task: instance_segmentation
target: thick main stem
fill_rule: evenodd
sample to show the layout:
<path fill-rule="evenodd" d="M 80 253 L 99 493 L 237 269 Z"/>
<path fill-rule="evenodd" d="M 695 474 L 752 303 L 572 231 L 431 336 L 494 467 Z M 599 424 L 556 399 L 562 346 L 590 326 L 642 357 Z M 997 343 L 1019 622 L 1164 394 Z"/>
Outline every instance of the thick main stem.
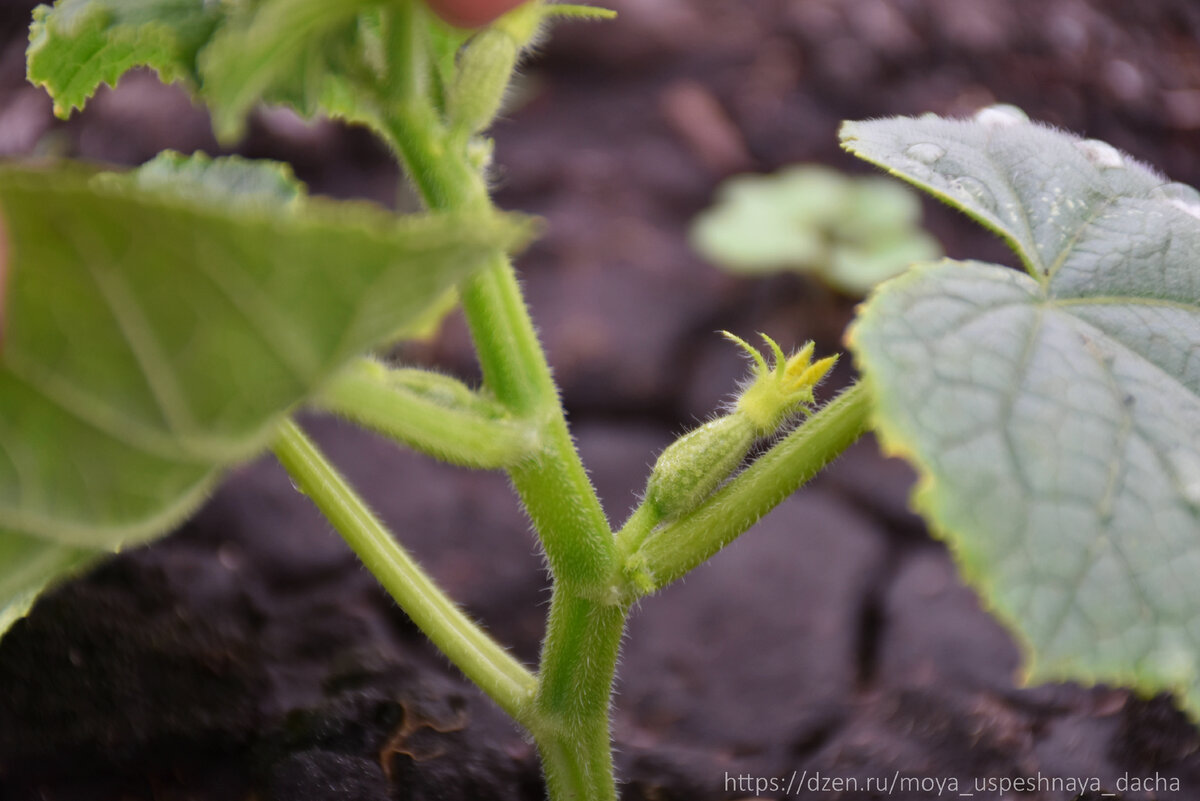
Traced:
<path fill-rule="evenodd" d="M 559 585 L 554 590 L 539 675 L 539 685 L 535 708 L 540 727 L 533 732 L 543 762 L 550 798 L 556 801 L 614 801 L 616 797 L 609 725 L 613 681 L 628 608 L 579 597 Z"/>
<path fill-rule="evenodd" d="M 607 595 L 617 568 L 616 548 L 609 525 L 572 441 L 551 375 L 508 258 L 500 255 L 462 288 L 463 307 L 476 345 L 485 380 L 494 395 L 516 415 L 534 417 L 542 427 L 544 451 L 541 457 L 518 464 L 508 472 L 540 537 L 555 580 L 582 594 L 600 597 Z"/>
<path fill-rule="evenodd" d="M 462 303 L 486 382 L 493 395 L 515 415 L 531 419 L 542 427 L 545 447 L 542 456 L 510 470 L 510 475 L 540 537 L 555 580 L 573 585 L 582 593 L 603 595 L 612 582 L 617 563 L 616 550 L 609 525 L 572 442 L 553 379 L 508 256 L 499 253 L 461 288 Z M 465 157 L 447 149 L 446 143 L 430 133 L 425 117 L 402 110 L 388 120 L 391 141 L 427 206 L 434 211 L 454 211 L 490 203 L 482 176 L 472 169 Z"/>
<path fill-rule="evenodd" d="M 543 545 L 554 581 L 547 635 L 544 641 L 533 724 L 529 727 L 540 749 L 550 797 L 556 801 L 616 801 L 610 740 L 609 711 L 615 667 L 628 610 L 618 593 L 619 562 L 615 540 L 571 438 L 559 397 L 510 261 L 499 253 L 461 288 L 462 302 L 486 382 L 493 395 L 514 415 L 534 421 L 542 428 L 543 454 L 509 469 L 509 475 L 528 512 Z M 446 151 L 446 145 L 401 114 L 389 121 L 393 144 L 430 209 L 449 211 L 489 202 L 483 180 L 464 159 Z"/>

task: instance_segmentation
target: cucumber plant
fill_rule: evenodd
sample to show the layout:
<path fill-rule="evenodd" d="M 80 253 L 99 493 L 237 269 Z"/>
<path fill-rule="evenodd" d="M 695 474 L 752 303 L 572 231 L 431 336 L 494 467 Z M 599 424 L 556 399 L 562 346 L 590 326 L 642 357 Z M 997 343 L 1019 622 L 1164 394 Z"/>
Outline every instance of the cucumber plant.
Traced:
<path fill-rule="evenodd" d="M 643 501 L 621 526 L 609 524 L 580 461 L 509 257 L 532 235 L 529 220 L 494 209 L 487 190 L 491 147 L 485 134 L 519 58 L 555 16 L 604 17 L 597 9 L 531 2 L 492 19 L 481 4 L 438 3 L 451 22 L 484 24 L 476 32 L 454 28 L 415 0 L 63 0 L 36 9 L 28 57 L 29 76 L 52 94 L 63 116 L 136 65 L 188 86 L 211 109 L 217 133 L 233 142 L 251 109 L 264 102 L 366 125 L 389 146 L 429 210 L 403 218 L 365 204 L 313 198 L 282 164 L 169 153 L 125 174 L 62 163 L 0 169 L 0 209 L 5 231 L 0 372 L 0 631 L 24 614 L 40 591 L 117 550 L 161 535 L 194 509 L 229 466 L 269 449 L 424 633 L 535 740 L 551 799 L 615 799 L 608 712 L 622 633 L 631 605 L 678 579 L 732 541 L 873 426 L 887 449 L 913 461 L 922 476 L 915 503 L 952 548 L 967 577 L 1025 645 L 1029 680 L 1070 678 L 1173 691 L 1190 714 L 1200 713 L 1200 590 L 1192 580 L 1200 548 L 1200 193 L 1161 177 L 1108 145 L 1034 124 L 1012 107 L 989 107 L 968 121 L 921 117 L 845 124 L 844 147 L 961 209 L 1002 236 L 1020 256 L 1025 272 L 975 262 L 927 261 L 879 287 L 862 308 L 848 341 L 863 380 L 820 406 L 813 392 L 836 357 L 736 341 L 752 358 L 751 374 L 728 412 L 667 448 L 655 464 Z M 507 473 L 536 531 L 553 581 L 547 631 L 536 672 L 513 658 L 430 580 L 292 418 L 302 408 L 319 408 L 372 427 L 435 459 Z M 424 370 L 389 366 L 366 355 L 436 309 L 456 287 L 484 374 L 481 388 Z"/>

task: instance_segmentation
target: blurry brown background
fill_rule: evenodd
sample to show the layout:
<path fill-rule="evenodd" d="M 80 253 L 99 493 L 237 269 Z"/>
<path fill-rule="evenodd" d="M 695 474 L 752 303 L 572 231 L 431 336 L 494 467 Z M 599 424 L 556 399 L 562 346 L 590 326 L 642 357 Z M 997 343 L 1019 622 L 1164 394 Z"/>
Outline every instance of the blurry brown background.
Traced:
<path fill-rule="evenodd" d="M 614 520 L 628 512 L 658 449 L 726 400 L 745 364 L 714 331 L 767 332 L 788 346 L 816 338 L 820 352 L 836 351 L 854 303 L 791 275 L 749 282 L 719 274 L 687 248 L 685 227 L 723 177 L 805 160 L 866 172 L 836 147 L 839 120 L 899 114 L 965 114 L 992 102 L 1014 103 L 1041 120 L 1107 140 L 1183 182 L 1200 184 L 1200 6 L 1192 0 L 753 0 L 621 0 L 616 23 L 563 23 L 526 68 L 509 115 L 496 127 L 499 203 L 545 216 L 548 232 L 520 261 L 527 292 L 588 464 Z M 157 546 L 127 554 L 46 599 L 0 643 L 0 799 L 534 799 L 542 796 L 534 755 L 517 731 L 437 656 L 269 460 L 240 469 L 193 522 Z M 850 777 L 908 774 L 973 781 L 976 777 L 1095 775 L 1111 790 L 1125 772 L 1179 777 L 1189 799 L 1200 793 L 1200 738 L 1167 699 L 1137 700 L 1122 690 L 1068 686 L 1016 689 L 1018 651 L 958 580 L 948 557 L 905 506 L 911 474 L 867 440 L 725 553 L 634 614 L 615 709 L 618 759 L 626 799 L 729 799 L 724 775 L 789 776 L 793 769 Z M 448 469 L 330 420 L 309 420 L 334 457 L 447 589 L 530 664 L 535 661 L 547 596 L 534 540 L 502 477 Z M 203 111 L 147 73 L 132 74 L 65 125 L 52 119 L 48 98 L 22 81 L 29 2 L 7 0 L 0 8 L 0 156 L 38 152 L 135 165 L 164 148 L 218 152 Z M 398 174 L 367 134 L 327 124 L 306 127 L 285 111 L 259 113 L 240 152 L 291 161 L 316 192 L 392 203 Z M 952 256 L 1013 261 L 990 236 L 932 203 L 926 219 Z M 472 378 L 476 372 L 462 321 L 452 320 L 436 343 L 406 347 L 400 357 Z M 849 381 L 852 366 L 842 364 L 829 389 Z"/>

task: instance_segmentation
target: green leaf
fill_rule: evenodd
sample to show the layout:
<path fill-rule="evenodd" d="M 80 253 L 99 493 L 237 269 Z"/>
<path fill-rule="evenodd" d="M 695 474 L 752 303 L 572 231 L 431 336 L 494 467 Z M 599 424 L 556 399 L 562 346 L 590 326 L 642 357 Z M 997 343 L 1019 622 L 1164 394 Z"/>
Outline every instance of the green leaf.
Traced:
<path fill-rule="evenodd" d="M 124 73 L 135 66 L 149 66 L 156 70 L 164 82 L 183 81 L 197 85 L 196 53 L 206 43 L 221 20 L 223 4 L 199 0 L 60 0 L 52 7 L 42 5 L 35 9 L 27 56 L 29 78 L 35 84 L 45 87 L 55 100 L 55 114 L 66 118 L 74 108 L 81 108 L 101 84 L 115 85 Z"/>
<path fill-rule="evenodd" d="M 1105 143 L 1081 139 L 1032 122 L 1010 107 L 991 107 L 964 121 L 925 117 L 844 124 L 843 146 L 955 205 L 1001 234 L 1024 260 L 1026 274 L 991 264 L 946 261 L 922 265 L 876 290 L 851 332 L 852 347 L 875 395 L 877 427 L 889 449 L 912 459 L 923 476 L 914 501 L 946 539 L 987 604 L 1016 631 L 1027 649 L 1029 678 L 1118 682 L 1147 691 L 1174 690 L 1194 717 L 1200 712 L 1200 430 L 1200 192 L 1162 178 Z"/>
<path fill-rule="evenodd" d="M 730 272 L 759 276 L 786 270 L 807 272 L 849 295 L 862 295 L 881 282 L 902 272 L 912 263 L 938 257 L 942 253 L 936 241 L 920 229 L 921 204 L 913 192 L 883 178 L 852 178 L 822 166 L 797 166 L 769 176 L 737 176 L 721 186 L 714 206 L 700 215 L 693 225 L 691 239 L 698 251 Z"/>
<path fill-rule="evenodd" d="M 0 547 L 17 553 L 0 564 L 22 570 L 10 587 L 0 569 L 0 609 L 10 609 L 38 585 L 42 564 L 75 564 L 89 552 L 109 550 L 159 534 L 186 515 L 215 483 L 222 469 L 253 455 L 265 446 L 280 421 L 344 365 L 422 314 L 451 285 L 498 248 L 510 248 L 525 239 L 527 226 L 517 218 L 497 216 L 397 218 L 377 208 L 281 194 L 281 168 L 232 160 L 182 160 L 173 154 L 127 176 L 94 176 L 69 168 L 0 170 L 0 207 L 8 240 L 6 316 L 0 372 L 0 528 Z M 218 193 L 219 185 L 261 188 L 248 194 Z"/>
<path fill-rule="evenodd" d="M 49 585 L 84 568 L 102 556 L 103 552 L 0 531 L 0 635 L 26 614 L 38 595 Z"/>
<path fill-rule="evenodd" d="M 355 85 L 356 73 L 368 69 L 371 36 L 375 36 L 375 28 L 359 17 L 364 11 L 383 4 L 386 0 L 266 0 L 251 6 L 243 5 L 215 35 L 200 57 L 204 99 L 211 107 L 218 136 L 229 141 L 241 134 L 244 117 L 257 102 L 289 105 L 306 118 L 324 114 L 366 123 L 373 118 L 365 89 Z"/>

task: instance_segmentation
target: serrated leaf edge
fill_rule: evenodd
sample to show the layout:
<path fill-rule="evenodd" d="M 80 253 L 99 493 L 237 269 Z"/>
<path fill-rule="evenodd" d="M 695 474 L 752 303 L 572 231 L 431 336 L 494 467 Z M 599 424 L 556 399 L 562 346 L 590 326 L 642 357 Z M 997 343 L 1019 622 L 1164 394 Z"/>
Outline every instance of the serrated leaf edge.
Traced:
<path fill-rule="evenodd" d="M 185 71 L 175 69 L 168 63 L 134 58 L 117 62 L 106 71 L 98 71 L 100 78 L 87 92 L 64 101 L 47 77 L 38 77 L 37 59 L 50 43 L 51 6 L 41 5 L 34 9 L 26 55 L 27 76 L 32 84 L 45 90 L 53 100 L 54 115 L 65 120 L 76 110 L 81 111 L 103 85 L 115 89 L 123 76 L 135 68 L 143 66 L 153 70 L 163 84 L 182 83 L 194 93 L 196 86 Z M 167 47 L 172 47 L 173 34 L 169 26 L 162 23 L 147 22 L 132 30 L 109 33 L 110 38 L 139 47 L 155 36 Z M 80 28 L 94 24 L 101 30 L 108 24 L 108 12 L 99 6 L 88 8 L 75 23 Z M 67 36 L 59 30 L 58 35 Z"/>

